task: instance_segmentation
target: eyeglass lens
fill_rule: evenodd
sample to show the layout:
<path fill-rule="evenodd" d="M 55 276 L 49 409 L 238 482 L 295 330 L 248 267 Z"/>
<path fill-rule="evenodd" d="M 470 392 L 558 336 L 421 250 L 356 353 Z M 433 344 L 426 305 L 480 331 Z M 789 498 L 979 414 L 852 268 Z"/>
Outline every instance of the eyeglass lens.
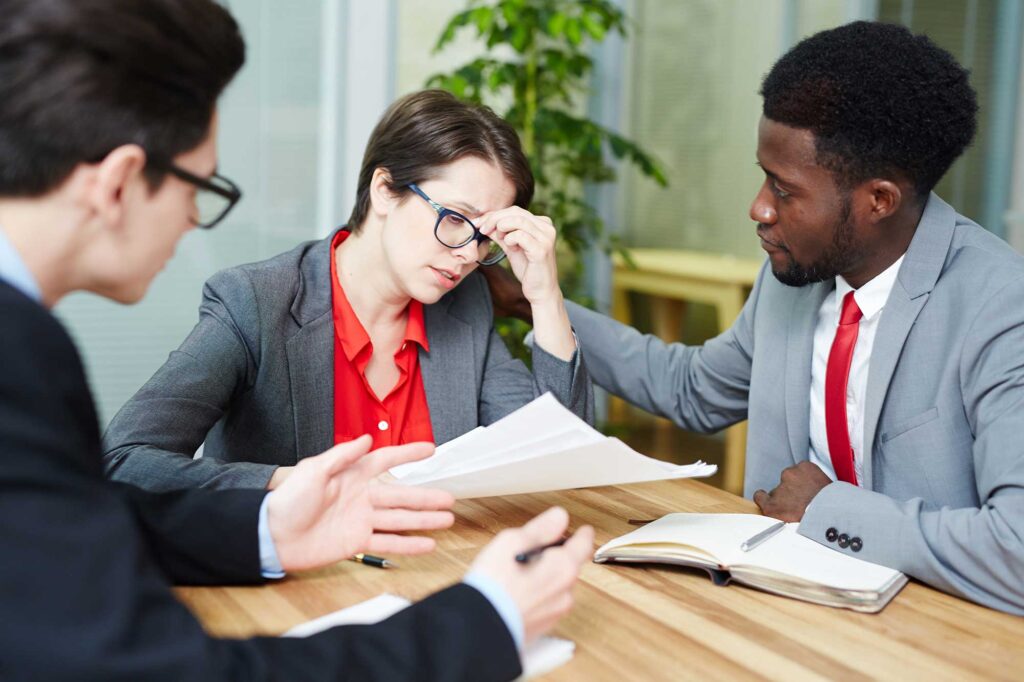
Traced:
<path fill-rule="evenodd" d="M 215 192 L 202 188 L 197 188 L 195 200 L 196 208 L 196 224 L 203 226 L 210 225 L 218 221 L 230 207 L 231 200 Z"/>
<path fill-rule="evenodd" d="M 436 230 L 437 237 L 444 244 L 452 248 L 457 248 L 469 242 L 475 236 L 475 231 L 471 222 L 463 216 L 457 213 L 448 211 L 444 213 L 439 219 Z M 503 254 L 499 245 L 490 239 L 485 238 L 479 242 L 477 247 L 479 254 L 477 260 L 485 264 L 492 263 L 501 258 Z"/>

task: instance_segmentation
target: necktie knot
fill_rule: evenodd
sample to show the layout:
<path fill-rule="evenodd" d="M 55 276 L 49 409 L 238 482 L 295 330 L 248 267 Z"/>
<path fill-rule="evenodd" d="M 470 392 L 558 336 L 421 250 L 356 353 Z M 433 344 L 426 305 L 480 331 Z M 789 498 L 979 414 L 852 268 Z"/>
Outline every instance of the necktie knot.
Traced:
<path fill-rule="evenodd" d="M 863 315 L 854 298 L 854 292 L 850 291 L 844 296 L 839 324 L 844 326 L 858 323 L 862 319 Z"/>

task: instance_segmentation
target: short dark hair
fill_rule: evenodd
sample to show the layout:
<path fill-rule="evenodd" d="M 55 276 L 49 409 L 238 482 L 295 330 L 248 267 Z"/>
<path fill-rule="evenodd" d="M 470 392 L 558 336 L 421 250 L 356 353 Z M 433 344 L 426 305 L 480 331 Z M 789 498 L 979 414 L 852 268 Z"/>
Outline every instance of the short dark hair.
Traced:
<path fill-rule="evenodd" d="M 820 32 L 798 43 L 775 64 L 765 78 L 761 90 L 765 118 L 814 133 L 818 162 L 833 172 L 839 186 L 848 188 L 873 177 L 897 176 L 912 183 L 920 198 L 926 196 L 970 143 L 976 131 L 977 100 L 966 70 L 947 52 L 923 35 L 915 35 L 902 26 L 861 21 Z"/>
<path fill-rule="evenodd" d="M 388 108 L 372 133 L 365 152 L 358 180 L 356 202 L 348 222 L 349 230 L 358 231 L 367 217 L 370 205 L 370 184 L 376 168 L 385 168 L 390 178 L 389 187 L 395 193 L 406 192 L 408 183 L 418 184 L 435 176 L 440 167 L 464 157 L 476 157 L 497 164 L 515 186 L 515 205 L 527 209 L 533 196 L 534 178 L 515 129 L 486 106 L 462 102 L 449 92 L 434 89 L 416 92 L 399 99 Z"/>
<path fill-rule="evenodd" d="M 223 7 L 210 0 L 0 0 L 0 196 L 40 196 L 62 183 L 79 163 L 97 162 L 116 147 L 133 142 L 145 149 L 148 156 L 166 161 L 197 146 L 208 132 L 218 96 L 244 63 L 245 47 L 237 23 Z M 147 166 L 146 178 L 154 188 L 165 175 L 158 168 Z"/>

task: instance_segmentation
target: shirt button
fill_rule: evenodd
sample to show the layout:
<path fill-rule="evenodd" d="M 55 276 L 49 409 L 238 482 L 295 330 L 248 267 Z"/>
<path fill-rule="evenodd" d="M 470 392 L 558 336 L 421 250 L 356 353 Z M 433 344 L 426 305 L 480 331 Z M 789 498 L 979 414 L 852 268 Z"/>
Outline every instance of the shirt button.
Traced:
<path fill-rule="evenodd" d="M 390 424 L 386 421 L 382 420 L 380 421 L 379 421 L 377 426 L 380 431 L 384 431 L 388 430 Z"/>

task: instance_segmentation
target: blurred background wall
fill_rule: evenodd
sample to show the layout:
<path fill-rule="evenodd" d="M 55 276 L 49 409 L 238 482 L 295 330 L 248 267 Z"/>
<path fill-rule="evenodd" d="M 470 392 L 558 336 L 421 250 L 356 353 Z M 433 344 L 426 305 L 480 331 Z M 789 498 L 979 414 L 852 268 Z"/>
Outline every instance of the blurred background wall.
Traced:
<path fill-rule="evenodd" d="M 802 36 L 861 17 L 900 22 L 930 35 L 969 67 L 982 104 L 980 133 L 974 145 L 942 181 L 938 191 L 966 214 L 1023 249 L 1024 241 L 1024 89 L 1022 85 L 1022 3 L 1018 0 L 621 0 L 633 21 L 627 41 L 608 40 L 597 49 L 595 78 L 586 104 L 592 115 L 654 150 L 668 171 L 670 186 L 664 190 L 625 171 L 614 189 L 595 197 L 609 225 L 628 245 L 693 249 L 760 258 L 746 207 L 762 177 L 754 164 L 755 129 L 760 110 L 758 83 L 773 61 Z M 431 74 L 453 67 L 484 51 L 466 34 L 440 55 L 431 51 L 446 20 L 465 6 L 464 0 L 232 0 L 228 4 L 242 25 L 248 44 L 248 63 L 221 103 L 220 171 L 238 182 L 246 196 L 225 224 L 208 233 L 192 232 L 142 304 L 127 309 L 83 294 L 70 297 L 57 310 L 80 342 L 104 423 L 164 360 L 195 324 L 202 282 L 219 269 L 272 256 L 305 240 L 319 238 L 348 217 L 364 143 L 382 110 L 394 97 L 420 88 Z M 602 256 L 595 256 L 591 285 L 598 301 L 607 300 L 608 276 Z"/>

